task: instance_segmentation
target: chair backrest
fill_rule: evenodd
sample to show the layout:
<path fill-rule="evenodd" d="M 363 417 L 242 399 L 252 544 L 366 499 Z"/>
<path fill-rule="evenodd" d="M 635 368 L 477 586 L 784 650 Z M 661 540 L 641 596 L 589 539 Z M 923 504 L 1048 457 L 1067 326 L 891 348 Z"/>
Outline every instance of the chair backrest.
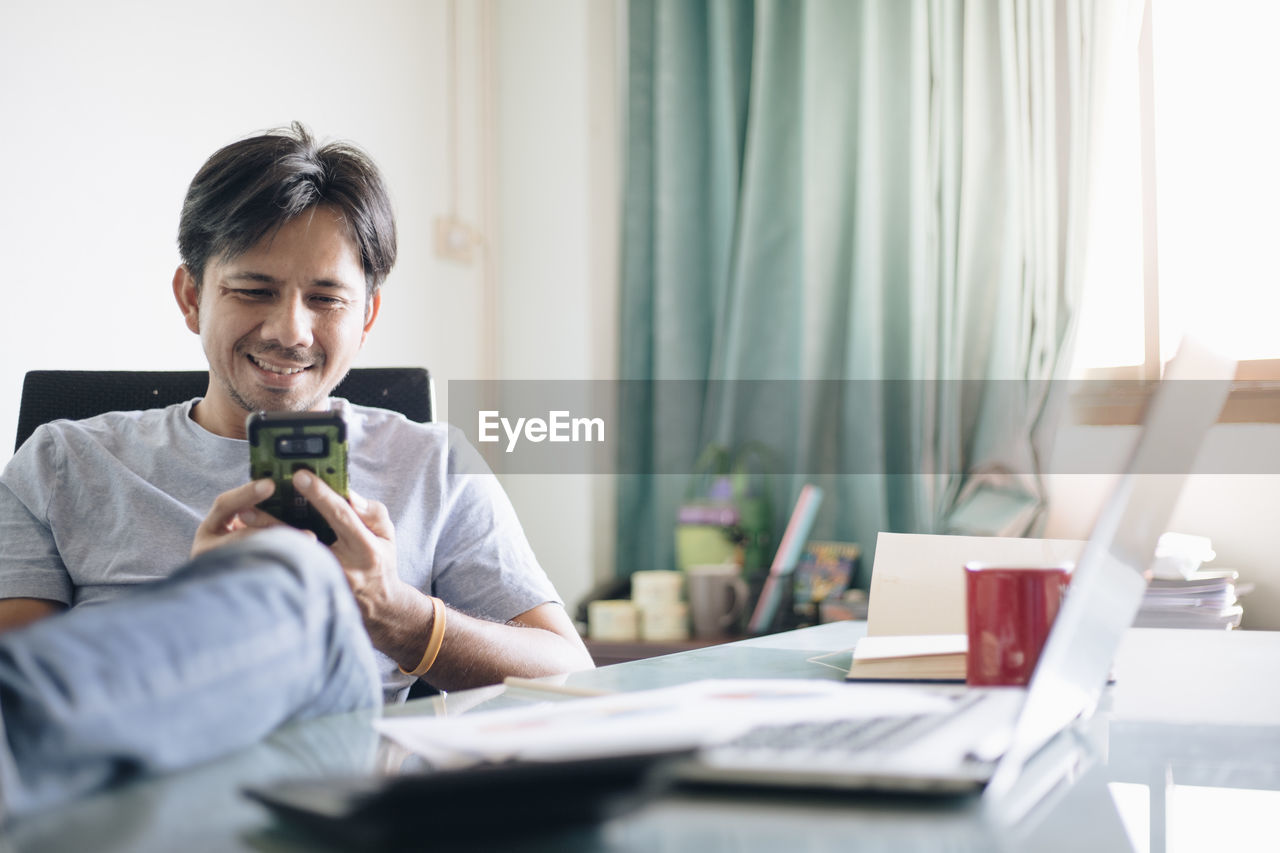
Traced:
<path fill-rule="evenodd" d="M 80 419 L 111 411 L 128 411 L 163 407 L 204 395 L 208 387 L 208 371 L 110 371 L 36 370 L 27 373 L 23 384 L 15 449 L 23 444 L 39 425 L 57 419 Z M 427 423 L 433 420 L 435 407 L 434 388 L 429 372 L 422 368 L 354 368 L 332 393 L 353 403 L 394 410 L 417 422 Z"/>

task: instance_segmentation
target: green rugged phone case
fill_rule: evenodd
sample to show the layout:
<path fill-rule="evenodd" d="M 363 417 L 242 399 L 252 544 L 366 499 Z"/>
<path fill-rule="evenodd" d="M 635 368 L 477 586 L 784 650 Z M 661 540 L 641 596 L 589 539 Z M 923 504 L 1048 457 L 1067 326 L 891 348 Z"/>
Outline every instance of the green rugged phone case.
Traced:
<path fill-rule="evenodd" d="M 321 543 L 330 544 L 337 539 L 331 528 L 315 508 L 294 490 L 291 477 L 295 471 L 305 469 L 319 476 L 344 498 L 348 495 L 348 450 L 346 425 L 341 415 L 334 412 L 256 412 L 247 417 L 246 428 L 250 449 L 250 475 L 252 479 L 272 478 L 276 484 L 275 493 L 259 505 L 264 511 L 292 526 L 313 531 Z"/>

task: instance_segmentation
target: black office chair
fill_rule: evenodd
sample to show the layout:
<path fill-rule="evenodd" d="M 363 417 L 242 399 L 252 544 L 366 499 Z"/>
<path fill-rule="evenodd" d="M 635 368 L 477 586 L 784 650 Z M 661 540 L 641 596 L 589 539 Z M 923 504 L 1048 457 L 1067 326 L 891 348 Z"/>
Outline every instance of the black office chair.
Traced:
<path fill-rule="evenodd" d="M 42 424 L 57 419 L 80 419 L 111 411 L 129 411 L 164 407 L 204 395 L 208 387 L 208 373 L 204 371 L 113 371 L 37 370 L 26 373 L 22 392 L 15 450 Z M 353 403 L 384 408 L 399 412 L 415 422 L 428 423 L 433 421 L 435 409 L 434 385 L 428 370 L 420 368 L 354 368 L 332 393 Z M 439 691 L 419 680 L 410 688 L 409 699 L 433 695 Z"/>
<path fill-rule="evenodd" d="M 21 399 L 15 450 L 26 441 L 39 425 L 57 419 L 80 419 L 111 411 L 129 411 L 163 407 L 204 395 L 208 386 L 208 373 L 204 371 L 114 371 L 36 370 L 26 373 Z M 394 410 L 417 422 L 428 423 L 433 420 L 435 407 L 434 388 L 429 371 L 421 368 L 354 368 L 332 393 L 353 403 Z"/>

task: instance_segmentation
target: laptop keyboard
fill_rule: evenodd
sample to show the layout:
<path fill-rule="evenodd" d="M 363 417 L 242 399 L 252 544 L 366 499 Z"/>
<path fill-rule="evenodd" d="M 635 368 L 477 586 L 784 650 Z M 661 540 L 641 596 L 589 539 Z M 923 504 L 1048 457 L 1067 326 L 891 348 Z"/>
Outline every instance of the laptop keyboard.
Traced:
<path fill-rule="evenodd" d="M 720 747 L 749 750 L 803 750 L 856 752 L 873 744 L 882 746 L 895 734 L 923 719 L 921 715 L 908 716 L 874 717 L 850 720 L 839 720 L 759 726 Z"/>
<path fill-rule="evenodd" d="M 926 714 L 854 718 L 757 726 L 739 736 L 716 747 L 716 751 L 722 754 L 726 751 L 821 754 L 825 756 L 840 755 L 853 755 L 874 749 L 883 750 L 911 742 L 953 719 L 956 715 L 972 708 L 987 695 L 967 694 L 946 711 Z"/>

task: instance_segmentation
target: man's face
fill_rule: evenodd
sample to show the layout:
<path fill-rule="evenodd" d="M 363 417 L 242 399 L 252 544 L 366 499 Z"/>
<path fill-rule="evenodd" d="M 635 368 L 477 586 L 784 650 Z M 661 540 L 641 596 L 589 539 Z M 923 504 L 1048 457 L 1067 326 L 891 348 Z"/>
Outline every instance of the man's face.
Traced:
<path fill-rule="evenodd" d="M 243 438 L 245 414 L 253 410 L 302 411 L 323 408 L 331 391 L 347 373 L 378 313 L 380 293 L 367 302 L 363 264 L 336 207 L 318 206 L 293 219 L 237 259 L 217 259 L 208 263 L 198 295 L 193 278 L 180 267 L 173 284 L 189 328 L 200 335 L 211 373 L 209 392 L 193 413 L 197 423 L 218 434 Z"/>

